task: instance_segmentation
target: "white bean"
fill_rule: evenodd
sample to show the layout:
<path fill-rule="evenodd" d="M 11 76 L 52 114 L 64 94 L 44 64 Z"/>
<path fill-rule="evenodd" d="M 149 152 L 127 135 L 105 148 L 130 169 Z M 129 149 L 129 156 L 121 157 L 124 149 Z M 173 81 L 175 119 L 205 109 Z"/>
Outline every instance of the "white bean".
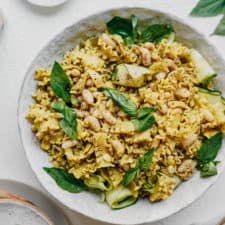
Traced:
<path fill-rule="evenodd" d="M 116 48 L 116 44 L 115 43 L 111 38 L 110 36 L 106 34 L 102 34 L 101 38 L 107 45 L 113 47 L 111 48 Z"/>
<path fill-rule="evenodd" d="M 166 73 L 164 72 L 160 72 L 155 75 L 156 79 L 160 80 L 165 78 L 166 77 Z"/>
<path fill-rule="evenodd" d="M 100 124 L 97 118 L 93 116 L 88 116 L 87 121 L 88 119 L 88 123 L 89 125 L 92 130 L 97 131 L 100 129 Z"/>
<path fill-rule="evenodd" d="M 178 172 L 182 173 L 187 171 L 187 170 L 191 168 L 193 171 L 195 167 L 196 167 L 197 163 L 196 161 L 189 159 L 185 159 L 187 160 L 184 160 L 180 166 L 178 168 Z"/>
<path fill-rule="evenodd" d="M 202 116 L 204 120 L 209 122 L 213 122 L 215 118 L 214 117 L 212 113 L 208 110 L 206 109 L 201 109 L 201 111 L 200 111 Z"/>
<path fill-rule="evenodd" d="M 151 65 L 151 55 L 148 49 L 144 48 L 140 48 L 141 58 L 142 56 L 142 62 L 144 66 L 148 66 Z"/>
<path fill-rule="evenodd" d="M 143 45 L 144 47 L 150 50 L 153 50 L 155 46 L 154 45 L 152 42 L 145 42 Z"/>
<path fill-rule="evenodd" d="M 175 93 L 175 95 L 179 98 L 186 98 L 190 97 L 190 91 L 186 88 L 178 88 Z"/>
<path fill-rule="evenodd" d="M 70 148 L 76 145 L 77 143 L 77 141 L 75 140 L 69 140 L 62 143 L 62 148 L 65 149 Z"/>
<path fill-rule="evenodd" d="M 106 122 L 108 122 L 110 124 L 115 124 L 116 122 L 116 120 L 114 116 L 107 110 L 103 111 L 103 115 L 102 113 L 104 120 L 105 118 Z"/>
<path fill-rule="evenodd" d="M 94 103 L 94 99 L 92 94 L 89 90 L 85 89 L 82 91 L 82 96 L 84 100 L 88 105 L 92 105 Z"/>
<path fill-rule="evenodd" d="M 195 141 L 197 138 L 197 134 L 193 133 L 186 135 L 182 141 L 182 143 L 184 147 L 188 147 L 192 145 Z"/>
<path fill-rule="evenodd" d="M 112 146 L 113 148 L 120 157 L 124 152 L 125 151 L 124 147 L 120 141 L 119 140 L 115 140 L 113 141 L 112 142 Z"/>

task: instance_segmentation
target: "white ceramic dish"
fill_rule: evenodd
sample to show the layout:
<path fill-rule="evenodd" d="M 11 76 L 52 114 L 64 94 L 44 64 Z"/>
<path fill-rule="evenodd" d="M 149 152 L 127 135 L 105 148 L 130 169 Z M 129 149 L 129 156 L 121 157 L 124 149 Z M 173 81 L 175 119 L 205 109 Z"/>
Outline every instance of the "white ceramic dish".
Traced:
<path fill-rule="evenodd" d="M 120 8 L 102 12 L 81 20 L 80 21 L 65 29 L 60 33 L 44 47 L 33 61 L 26 74 L 20 95 L 18 111 L 18 119 L 21 137 L 26 154 L 32 168 L 41 183 L 48 192 L 62 203 L 71 209 L 81 213 L 92 218 L 106 222 L 117 224 L 138 224 L 156 221 L 166 217 L 179 211 L 194 201 L 213 184 L 214 184 L 218 176 L 216 176 L 206 179 L 201 179 L 198 173 L 190 180 L 181 185 L 168 200 L 152 204 L 147 200 L 140 200 L 133 206 L 120 210 L 112 210 L 105 204 L 99 203 L 99 197 L 91 193 L 85 192 L 78 194 L 72 194 L 62 190 L 55 183 L 42 169 L 43 166 L 51 166 L 46 153 L 41 151 L 37 141 L 34 135 L 31 131 L 31 126 L 25 118 L 29 105 L 32 101 L 31 94 L 35 91 L 36 85 L 34 78 L 34 70 L 38 67 L 48 67 L 56 60 L 62 58 L 63 54 L 81 40 L 102 31 L 105 26 L 105 22 L 109 20 L 112 16 L 118 15 L 124 17 L 128 17 L 132 14 L 137 15 L 140 20 L 155 19 L 153 20 L 171 22 L 175 27 L 178 39 L 189 47 L 193 47 L 199 50 L 207 59 L 219 75 L 216 79 L 216 83 L 219 89 L 225 93 L 225 75 L 224 73 L 225 63 L 222 58 L 215 49 L 204 36 L 178 18 L 158 11 L 153 11 L 145 8 Z M 219 165 L 219 175 L 225 166 L 225 153 L 224 144 L 218 156 L 218 160 L 223 161 Z"/>
<path fill-rule="evenodd" d="M 41 211 L 36 207 L 30 204 L 19 201 L 8 199 L 1 199 L 0 202 L 0 224 L 15 225 L 25 224 L 36 225 L 54 225 L 52 221 Z"/>
<path fill-rule="evenodd" d="M 34 5 L 40 6 L 43 7 L 53 7 L 58 6 L 68 1 L 69 0 L 27 0 L 28 2 Z"/>
<path fill-rule="evenodd" d="M 9 225 L 14 224 L 23 225 L 27 224 L 31 225 L 31 218 L 33 222 L 33 225 L 53 225 L 51 224 L 58 225 L 70 225 L 67 219 L 64 215 L 62 211 L 45 195 L 39 191 L 25 184 L 14 181 L 2 179 L 0 181 L 0 190 L 3 190 L 14 193 L 20 197 L 12 195 L 10 196 L 11 200 L 4 199 L 0 199 L 0 225 Z M 24 199 L 29 201 L 27 205 L 24 203 Z M 11 213 L 11 214 L 15 215 L 12 218 L 7 215 Z M 36 206 L 30 206 L 29 202 L 31 202 Z M 25 213 L 27 217 L 20 216 Z M 36 221 L 34 220 L 36 215 Z"/>

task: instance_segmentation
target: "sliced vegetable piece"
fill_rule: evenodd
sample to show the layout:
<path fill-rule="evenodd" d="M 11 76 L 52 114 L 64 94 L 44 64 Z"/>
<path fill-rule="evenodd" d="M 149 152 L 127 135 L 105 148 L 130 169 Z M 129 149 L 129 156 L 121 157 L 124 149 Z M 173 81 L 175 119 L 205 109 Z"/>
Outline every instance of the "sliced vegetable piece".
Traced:
<path fill-rule="evenodd" d="M 204 164 L 200 167 L 200 176 L 203 177 L 207 177 L 217 175 L 217 164 L 220 162 L 216 161 L 211 161 L 211 162 Z"/>
<path fill-rule="evenodd" d="M 203 86 L 207 86 L 207 85 L 213 78 L 217 76 L 216 72 L 214 70 L 205 59 L 197 50 L 193 49 L 191 49 L 191 59 L 195 66 L 197 70 L 198 74 L 197 77 L 199 85 L 200 83 Z"/>
<path fill-rule="evenodd" d="M 209 105 L 211 105 L 213 109 L 215 109 L 217 110 L 214 110 L 214 114 L 218 121 L 225 122 L 225 108 L 224 99 L 221 95 L 221 92 L 216 90 L 211 90 L 202 88 L 198 88 L 199 92 L 198 93 L 200 97 L 200 98 L 204 98 L 208 100 Z"/>
<path fill-rule="evenodd" d="M 107 189 L 106 185 L 105 184 L 105 180 L 99 175 L 95 175 L 95 174 L 93 175 L 89 178 L 84 179 L 84 184 L 90 188 L 97 189 L 102 191 L 106 191 Z"/>
<path fill-rule="evenodd" d="M 130 189 L 121 185 L 119 185 L 119 186 L 111 191 L 106 193 L 106 200 L 109 205 L 112 209 L 119 209 L 130 206 L 136 203 L 137 199 L 137 198 L 134 197 Z"/>
<path fill-rule="evenodd" d="M 167 38 L 167 43 L 173 43 L 175 41 L 176 37 L 176 33 L 174 32 L 170 33 L 170 34 Z"/>
<path fill-rule="evenodd" d="M 116 66 L 112 75 L 112 79 L 114 83 L 122 86 L 133 87 L 141 87 L 145 82 L 145 75 L 149 73 L 149 69 L 146 68 L 141 66 L 126 64 L 120 64 Z"/>

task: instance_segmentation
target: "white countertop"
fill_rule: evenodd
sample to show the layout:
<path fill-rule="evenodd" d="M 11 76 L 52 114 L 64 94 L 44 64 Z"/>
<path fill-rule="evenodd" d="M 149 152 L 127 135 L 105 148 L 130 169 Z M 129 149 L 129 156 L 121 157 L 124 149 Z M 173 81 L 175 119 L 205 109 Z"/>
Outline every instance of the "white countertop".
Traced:
<path fill-rule="evenodd" d="M 59 7 L 46 9 L 37 7 L 27 4 L 25 0 L 0 0 L 0 7 L 5 9 L 7 20 L 7 24 L 2 32 L 0 32 L 0 107 L 1 113 L 0 122 L 1 126 L 0 133 L 1 146 L 0 153 L 0 178 L 7 178 L 23 182 L 44 191 L 38 182 L 26 160 L 19 137 L 17 125 L 17 117 L 16 115 L 19 92 L 25 72 L 31 61 L 45 43 L 66 26 L 70 25 L 81 17 L 91 13 L 109 7 L 132 5 L 138 6 L 138 3 L 143 2 L 149 7 L 168 12 L 182 18 L 203 33 L 208 36 L 212 33 L 220 17 L 210 18 L 192 18 L 187 15 L 197 2 L 197 0 L 138 0 L 134 1 L 124 0 L 71 0 L 66 4 Z M 225 173 L 223 173 L 218 180 L 216 184 L 197 201 L 193 204 L 181 212 L 153 225 L 188 225 L 195 224 L 199 221 L 205 221 L 223 214 L 225 215 Z M 72 225 L 92 225 L 101 223 L 91 220 L 65 209 L 66 212 L 73 222 Z M 210 39 L 225 58 L 225 37 L 214 36 L 210 36 Z"/>

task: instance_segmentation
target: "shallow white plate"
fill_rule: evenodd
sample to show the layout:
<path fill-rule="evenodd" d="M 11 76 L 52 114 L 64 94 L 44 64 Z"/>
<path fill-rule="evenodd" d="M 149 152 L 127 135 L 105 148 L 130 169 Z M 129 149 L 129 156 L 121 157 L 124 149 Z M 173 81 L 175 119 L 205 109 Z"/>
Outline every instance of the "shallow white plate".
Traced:
<path fill-rule="evenodd" d="M 66 2 L 67 1 L 69 0 L 26 0 L 29 2 L 34 5 L 45 7 L 54 7 L 62 4 Z"/>
<path fill-rule="evenodd" d="M 55 225 L 69 225 L 67 218 L 64 215 L 60 208 L 55 205 L 48 197 L 39 191 L 25 184 L 10 180 L 0 179 L 0 190 L 3 190 L 14 193 L 33 203 L 33 204 L 39 208 L 53 221 Z M 4 204 L 1 202 L 4 201 L 0 199 L 0 225 L 7 225 L 16 224 L 21 225 L 25 224 L 34 225 L 47 225 L 47 224 L 42 214 L 38 213 L 34 206 L 33 210 L 32 208 L 25 209 L 20 202 L 15 202 L 11 200 L 5 200 Z M 33 223 L 29 222 L 28 218 L 20 218 L 19 215 L 25 214 L 34 220 L 36 215 L 36 221 L 33 221 Z M 11 219 L 8 214 L 8 213 L 14 215 Z M 10 219 L 4 222 L 3 218 L 4 219 Z M 20 224 L 18 220 L 15 219 L 20 219 Z"/>
<path fill-rule="evenodd" d="M 81 40 L 104 30 L 105 26 L 105 22 L 109 20 L 113 16 L 118 15 L 124 17 L 128 17 L 132 14 L 136 14 L 141 21 L 153 18 L 157 21 L 172 23 L 175 27 L 177 34 L 177 38 L 189 47 L 193 47 L 199 50 L 207 59 L 219 75 L 215 80 L 219 89 L 225 92 L 225 76 L 224 72 L 225 64 L 222 58 L 211 44 L 207 40 L 204 36 L 178 18 L 164 13 L 144 8 L 120 8 L 101 12 L 80 21 L 65 29 L 60 33 L 44 47 L 33 61 L 26 73 L 19 100 L 18 117 L 21 139 L 29 162 L 38 179 L 47 191 L 62 203 L 71 209 L 81 213 L 92 218 L 111 223 L 118 224 L 138 224 L 156 221 L 166 217 L 179 211 L 194 201 L 212 185 L 216 180 L 218 175 L 207 179 L 201 179 L 198 173 L 190 180 L 181 185 L 168 200 L 152 204 L 146 199 L 141 199 L 133 206 L 120 210 L 112 210 L 105 204 L 99 203 L 99 197 L 92 193 L 86 192 L 75 194 L 68 193 L 57 186 L 52 178 L 43 171 L 44 166 L 52 166 L 48 159 L 48 155 L 41 150 L 35 136 L 31 131 L 31 126 L 25 118 L 29 105 L 32 101 L 31 95 L 36 90 L 36 82 L 34 79 L 34 72 L 36 67 L 47 67 L 53 64 L 54 60 L 60 60 L 65 52 L 73 47 Z M 218 155 L 218 160 L 223 161 L 219 165 L 219 175 L 225 166 L 225 155 L 224 144 Z"/>

